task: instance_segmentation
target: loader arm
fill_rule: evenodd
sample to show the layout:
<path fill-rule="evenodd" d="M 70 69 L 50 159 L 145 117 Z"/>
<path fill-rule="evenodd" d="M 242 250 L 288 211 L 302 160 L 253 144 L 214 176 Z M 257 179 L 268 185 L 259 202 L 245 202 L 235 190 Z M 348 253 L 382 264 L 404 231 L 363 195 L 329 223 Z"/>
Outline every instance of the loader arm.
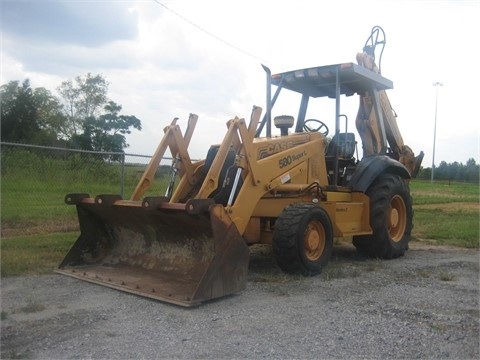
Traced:
<path fill-rule="evenodd" d="M 228 130 L 220 146 L 213 162 L 206 176 L 202 186 L 196 196 L 197 199 L 207 198 L 219 185 L 219 175 L 224 164 L 229 150 L 233 149 L 237 155 L 236 163 L 239 165 L 239 159 L 243 158 L 247 156 L 244 148 L 245 144 L 253 142 L 254 134 L 260 118 L 262 110 L 262 107 L 254 107 L 252 113 L 248 129 L 244 119 L 235 118 L 228 121 L 227 126 Z"/>
<path fill-rule="evenodd" d="M 185 173 L 189 183 L 193 183 L 194 168 L 188 153 L 187 149 L 193 134 L 194 129 L 199 116 L 195 114 L 190 114 L 187 129 L 183 138 L 177 122 L 178 118 L 174 118 L 169 126 L 164 128 L 164 135 L 135 189 L 130 198 L 131 201 L 137 201 L 141 199 L 144 194 L 149 188 L 153 182 L 157 169 L 164 155 L 167 148 L 170 148 L 175 167 L 182 179 Z M 177 159 L 180 161 L 175 161 Z"/>

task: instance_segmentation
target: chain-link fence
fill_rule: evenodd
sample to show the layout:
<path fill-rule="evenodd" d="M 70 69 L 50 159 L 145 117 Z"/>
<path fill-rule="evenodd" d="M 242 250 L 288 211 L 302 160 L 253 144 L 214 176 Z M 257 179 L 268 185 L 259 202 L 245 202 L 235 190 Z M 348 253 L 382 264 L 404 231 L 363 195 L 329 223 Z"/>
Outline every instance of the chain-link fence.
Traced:
<path fill-rule="evenodd" d="M 78 222 L 74 206 L 67 206 L 64 202 L 64 198 L 67 193 L 88 193 L 92 196 L 100 194 L 119 194 L 124 198 L 129 199 L 152 156 L 121 153 L 88 151 L 1 142 L 1 231 L 2 237 L 78 230 Z M 167 187 L 171 158 L 164 158 L 158 168 L 155 181 L 149 190 L 149 194 L 163 195 Z"/>

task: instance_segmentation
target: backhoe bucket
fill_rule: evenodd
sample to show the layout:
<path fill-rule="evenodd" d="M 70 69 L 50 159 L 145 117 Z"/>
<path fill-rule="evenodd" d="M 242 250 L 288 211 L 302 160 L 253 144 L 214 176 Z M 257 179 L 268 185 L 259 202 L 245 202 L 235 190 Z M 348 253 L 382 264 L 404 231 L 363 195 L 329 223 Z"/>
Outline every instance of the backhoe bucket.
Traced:
<path fill-rule="evenodd" d="M 166 201 L 156 203 L 125 201 L 116 196 L 98 196 L 94 199 L 85 194 L 68 194 L 66 198 L 66 202 L 77 206 L 81 234 L 60 265 L 56 272 L 105 286 L 147 297 L 187 307 L 198 305 L 202 302 L 234 293 L 245 289 L 249 255 L 248 247 L 222 206 L 207 201 L 191 204 L 171 204 Z"/>

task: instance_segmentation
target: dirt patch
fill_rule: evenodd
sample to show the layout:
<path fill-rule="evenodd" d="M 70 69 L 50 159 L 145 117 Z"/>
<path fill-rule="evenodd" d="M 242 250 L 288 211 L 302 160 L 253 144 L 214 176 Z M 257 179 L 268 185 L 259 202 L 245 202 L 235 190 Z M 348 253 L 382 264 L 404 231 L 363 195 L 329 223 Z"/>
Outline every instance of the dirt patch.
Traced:
<path fill-rule="evenodd" d="M 358 255 L 351 244 L 337 243 L 330 263 L 318 277 L 287 276 L 276 266 L 269 246 L 252 247 L 247 289 L 239 294 L 203 304 L 197 308 L 187 309 L 121 292 L 60 275 L 4 278 L 1 283 L 2 316 L 1 325 L 1 358 L 106 358 L 113 359 L 136 358 L 277 358 L 281 359 L 354 358 L 384 359 L 389 358 L 412 358 L 435 359 L 443 358 L 472 359 L 479 358 L 479 250 L 463 249 L 412 242 L 410 249 L 403 258 L 387 261 L 367 259 Z"/>
<path fill-rule="evenodd" d="M 480 204 L 477 202 L 450 202 L 452 203 L 432 204 L 416 205 L 414 209 L 437 209 L 446 211 L 450 212 L 465 211 L 469 212 L 478 213 L 480 209 Z"/>
<path fill-rule="evenodd" d="M 12 224 L 2 222 L 1 235 L 2 238 L 14 237 L 19 236 L 25 236 L 45 234 L 53 233 L 58 232 L 64 232 L 79 231 L 78 219 L 74 219 L 68 220 L 62 219 L 60 220 L 51 220 L 45 221 L 40 224 L 31 222 L 28 223 L 16 222 Z"/>

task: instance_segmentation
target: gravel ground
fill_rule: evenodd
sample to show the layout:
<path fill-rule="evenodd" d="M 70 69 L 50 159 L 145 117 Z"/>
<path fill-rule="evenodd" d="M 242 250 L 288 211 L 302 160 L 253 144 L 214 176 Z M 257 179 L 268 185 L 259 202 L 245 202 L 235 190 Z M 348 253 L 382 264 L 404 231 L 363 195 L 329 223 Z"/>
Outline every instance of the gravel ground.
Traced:
<path fill-rule="evenodd" d="M 404 258 L 387 261 L 368 260 L 359 256 L 350 244 L 335 247 L 332 261 L 320 276 L 309 278 L 284 275 L 272 261 L 269 248 L 255 248 L 251 258 L 248 286 L 244 292 L 190 309 L 183 308 L 140 297 L 59 275 L 7 278 L 1 281 L 1 358 L 65 359 L 186 358 L 229 359 L 233 358 L 320 359 L 387 359 L 391 358 L 454 359 L 479 359 L 479 251 L 441 247 L 429 248 L 414 242 Z"/>

